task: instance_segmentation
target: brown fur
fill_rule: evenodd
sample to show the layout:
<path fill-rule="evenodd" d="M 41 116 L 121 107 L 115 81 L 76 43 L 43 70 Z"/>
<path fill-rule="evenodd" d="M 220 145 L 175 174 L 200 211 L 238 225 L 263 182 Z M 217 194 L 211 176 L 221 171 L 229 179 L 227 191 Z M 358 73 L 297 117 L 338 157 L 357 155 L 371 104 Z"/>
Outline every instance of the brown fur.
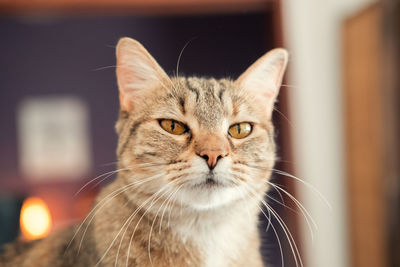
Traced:
<path fill-rule="evenodd" d="M 0 260 L 6 266 L 124 266 L 239 266 L 262 266 L 259 245 L 257 222 L 260 202 L 268 188 L 267 184 L 275 159 L 275 148 L 271 118 L 272 104 L 279 88 L 257 87 L 264 79 L 250 69 L 236 81 L 200 78 L 168 77 L 141 45 L 132 39 L 123 38 L 117 48 L 117 73 L 120 92 L 121 110 L 116 127 L 119 137 L 117 151 L 119 171 L 117 179 L 101 191 L 91 212 L 82 224 L 54 234 L 47 238 L 28 245 L 23 249 L 16 243 L 8 247 Z M 254 68 L 258 71 L 260 65 L 266 67 L 265 76 L 270 68 L 279 74 L 275 77 L 271 71 L 271 84 L 280 84 L 286 63 L 285 53 L 279 51 L 258 60 Z M 183 135 L 172 135 L 160 127 L 159 119 L 171 119 L 185 123 L 190 130 Z M 251 134 L 243 139 L 233 139 L 226 132 L 231 124 L 250 121 L 253 126 Z M 215 162 L 211 170 L 206 166 L 209 161 Z M 210 184 L 205 183 L 210 179 L 215 182 Z M 205 160 L 204 155 L 212 156 Z"/>

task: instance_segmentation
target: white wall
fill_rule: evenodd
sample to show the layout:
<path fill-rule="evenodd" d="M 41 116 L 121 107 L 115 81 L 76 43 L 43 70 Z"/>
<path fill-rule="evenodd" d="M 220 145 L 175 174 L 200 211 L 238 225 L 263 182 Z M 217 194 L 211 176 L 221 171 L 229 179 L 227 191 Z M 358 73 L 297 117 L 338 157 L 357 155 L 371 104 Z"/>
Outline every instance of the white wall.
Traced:
<path fill-rule="evenodd" d="M 296 175 L 316 187 L 328 200 L 332 207 L 331 209 L 311 190 L 299 183 L 298 190 L 301 201 L 310 212 L 316 222 L 318 229 L 315 233 L 313 242 L 305 222 L 303 223 L 304 257 L 307 267 L 345 267 L 350 266 L 348 250 L 349 246 L 347 236 L 347 224 L 345 169 L 343 129 L 341 63 L 341 32 L 343 19 L 374 1 L 368 0 L 282 0 L 284 25 L 286 43 L 291 55 L 289 66 L 290 74 L 288 83 L 294 87 L 283 87 L 282 90 L 288 90 L 290 99 L 291 121 L 293 128 L 294 159 Z"/>

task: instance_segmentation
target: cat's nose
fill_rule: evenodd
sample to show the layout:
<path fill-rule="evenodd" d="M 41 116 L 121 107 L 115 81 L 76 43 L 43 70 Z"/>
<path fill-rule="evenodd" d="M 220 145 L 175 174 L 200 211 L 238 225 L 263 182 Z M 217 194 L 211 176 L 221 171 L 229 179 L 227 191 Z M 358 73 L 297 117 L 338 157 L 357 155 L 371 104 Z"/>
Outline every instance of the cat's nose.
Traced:
<path fill-rule="evenodd" d="M 223 150 L 206 150 L 208 149 L 200 151 L 199 156 L 203 158 L 207 163 L 208 166 L 211 170 L 214 169 L 217 164 L 219 160 L 228 155 L 228 152 Z"/>

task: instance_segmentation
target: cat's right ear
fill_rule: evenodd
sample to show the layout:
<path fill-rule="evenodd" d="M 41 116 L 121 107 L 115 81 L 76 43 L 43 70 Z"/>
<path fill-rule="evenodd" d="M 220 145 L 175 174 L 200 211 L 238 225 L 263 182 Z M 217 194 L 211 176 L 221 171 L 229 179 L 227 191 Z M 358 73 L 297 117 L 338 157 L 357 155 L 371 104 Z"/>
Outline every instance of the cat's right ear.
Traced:
<path fill-rule="evenodd" d="M 260 100 L 262 105 L 266 107 L 267 113 L 270 115 L 273 109 L 274 103 L 279 91 L 288 60 L 288 52 L 284 49 L 278 48 L 269 52 L 260 58 L 247 69 L 236 81 L 236 82 L 240 87 L 253 94 L 257 100 Z"/>
<path fill-rule="evenodd" d="M 161 85 L 167 79 L 169 79 L 167 75 L 154 59 L 138 41 L 125 37 L 119 40 L 116 49 L 116 70 L 121 110 L 131 112 L 135 107 L 135 102 L 140 101 L 141 98 L 144 97 L 148 90 Z"/>

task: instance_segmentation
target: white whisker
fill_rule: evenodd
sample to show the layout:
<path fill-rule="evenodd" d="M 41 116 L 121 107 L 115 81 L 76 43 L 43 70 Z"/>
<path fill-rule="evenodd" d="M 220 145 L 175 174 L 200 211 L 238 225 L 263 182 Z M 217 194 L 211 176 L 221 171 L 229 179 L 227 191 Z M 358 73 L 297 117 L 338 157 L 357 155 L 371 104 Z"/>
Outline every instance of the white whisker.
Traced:
<path fill-rule="evenodd" d="M 320 191 L 310 184 L 299 178 L 293 175 L 283 171 L 276 169 L 271 169 L 276 173 L 287 177 L 292 178 L 297 181 L 305 185 L 310 188 L 313 192 L 319 196 L 321 200 L 323 200 L 326 205 L 327 205 L 329 209 L 332 209 L 332 207 L 328 200 L 326 199 Z"/>
<path fill-rule="evenodd" d="M 312 227 L 310 223 L 310 219 L 313 226 L 314 226 L 317 231 L 318 229 L 317 225 L 312 217 L 305 207 L 292 195 L 288 192 L 279 186 L 270 182 L 266 181 L 272 186 L 280 190 L 288 196 L 295 204 L 298 207 L 305 219 L 311 234 L 311 239 L 314 240 L 314 235 Z"/>
<path fill-rule="evenodd" d="M 301 256 L 298 249 L 294 239 L 289 229 L 283 220 L 277 212 L 267 203 L 262 199 L 260 199 L 260 201 L 267 209 L 271 211 L 272 215 L 276 218 L 287 239 L 293 255 L 294 259 L 296 263 L 296 267 L 300 265 L 302 267 L 304 266 L 301 259 Z M 251 192 L 252 192 L 254 196 L 258 196 L 257 195 L 254 191 L 249 185 L 245 184 L 246 188 Z"/>
<path fill-rule="evenodd" d="M 141 208 L 145 206 L 151 199 L 152 198 L 156 197 L 158 193 L 163 192 L 161 191 L 165 190 L 163 189 L 169 185 L 167 184 L 164 186 L 154 194 L 150 197 L 137 208 L 134 213 L 132 213 L 130 217 L 126 220 L 124 224 L 119 231 L 112 241 L 111 243 L 103 254 L 102 256 L 96 264 L 95 267 L 99 265 L 113 245 L 120 234 L 125 227 L 129 227 L 130 223 L 128 225 L 128 221 L 133 221 L 130 219 L 133 219 L 135 215 L 139 212 Z"/>
<path fill-rule="evenodd" d="M 185 49 L 193 40 L 197 38 L 198 37 L 193 37 L 193 38 L 186 42 L 186 43 L 183 48 L 182 48 L 178 57 L 176 69 L 176 78 L 178 78 L 179 74 L 179 66 L 182 55 Z"/>
<path fill-rule="evenodd" d="M 74 197 L 75 197 L 85 188 L 90 184 L 95 181 L 105 176 L 106 176 L 105 180 L 106 179 L 113 175 L 113 174 L 117 173 L 121 171 L 133 169 L 131 168 L 124 168 L 120 169 L 108 172 L 98 176 L 88 182 L 77 191 L 73 196 Z M 100 180 L 103 181 L 103 180 L 104 179 Z"/>
<path fill-rule="evenodd" d="M 163 191 L 165 192 L 161 195 L 155 200 L 153 199 L 150 205 L 142 215 L 138 221 L 134 229 L 129 242 L 128 250 L 126 260 L 126 266 L 128 266 L 130 253 L 130 250 L 134 235 L 138 226 L 143 218 L 151 208 L 154 204 L 156 202 L 167 193 L 168 193 L 168 191 L 164 191 L 164 188 L 171 185 L 174 182 L 170 182 L 165 185 L 158 191 L 154 195 L 156 196 Z"/>
<path fill-rule="evenodd" d="M 177 192 L 172 193 L 174 194 L 170 196 L 172 197 L 168 198 L 168 200 L 166 206 L 163 211 L 160 219 L 159 232 L 159 233 L 161 232 L 162 224 L 163 219 L 165 211 L 169 208 L 170 201 L 171 201 L 173 197 L 183 185 L 184 184 L 180 185 L 176 191 Z"/>
<path fill-rule="evenodd" d="M 154 225 L 155 222 L 159 212 L 168 199 L 174 196 L 175 193 L 179 191 L 179 189 L 184 185 L 181 185 L 166 198 L 162 203 L 157 211 L 152 223 L 149 234 L 148 243 L 148 256 L 151 264 L 153 267 L 153 263 L 151 257 L 151 249 L 150 251 L 151 245 L 151 238 L 152 232 Z M 161 226 L 161 221 L 160 224 Z"/>
<path fill-rule="evenodd" d="M 115 68 L 118 66 L 114 65 L 109 65 L 111 66 L 106 66 L 93 69 L 91 70 L 94 71 L 98 71 L 107 69 L 111 68 Z"/>
<path fill-rule="evenodd" d="M 276 229 L 272 222 L 271 217 L 269 210 L 270 209 L 267 209 L 268 213 L 268 215 L 266 215 L 264 210 L 261 208 L 259 204 L 257 204 L 258 209 L 259 208 L 261 212 L 267 220 L 268 222 L 268 226 L 265 231 L 267 232 L 270 226 L 272 228 L 277 240 L 279 246 L 281 259 L 281 267 L 284 267 L 284 255 L 282 246 L 280 238 Z M 248 196 L 258 202 L 260 202 L 261 201 L 257 200 L 257 196 L 253 193 L 248 190 L 249 188 L 248 184 L 242 183 L 245 187 L 244 189 L 248 191 L 251 194 Z"/>
<path fill-rule="evenodd" d="M 130 224 L 139 211 L 152 199 L 156 196 L 157 192 L 154 194 L 153 194 L 139 205 L 136 209 L 125 222 L 123 226 L 121 228 L 122 230 L 125 226 L 125 229 L 121 237 L 117 252 L 115 266 L 117 265 L 118 257 L 121 245 L 122 245 L 123 239 L 127 231 Z M 161 191 L 161 190 L 162 189 L 158 190 Z M 127 225 L 125 224 L 128 223 Z M 164 187 L 166 187 L 165 185 Z"/>
<path fill-rule="evenodd" d="M 84 237 L 88 227 L 93 219 L 96 215 L 99 210 L 113 198 L 129 189 L 133 188 L 146 182 L 147 182 L 151 181 L 160 177 L 162 175 L 155 175 L 143 180 L 137 181 L 130 184 L 124 186 L 114 191 L 109 194 L 96 204 L 82 222 L 74 234 L 65 251 L 67 251 L 70 246 L 78 233 L 83 226 L 89 218 L 91 216 L 92 216 L 87 226 L 86 227 L 78 248 L 77 254 L 79 254 Z M 97 207 L 99 209 L 96 211 Z"/>

